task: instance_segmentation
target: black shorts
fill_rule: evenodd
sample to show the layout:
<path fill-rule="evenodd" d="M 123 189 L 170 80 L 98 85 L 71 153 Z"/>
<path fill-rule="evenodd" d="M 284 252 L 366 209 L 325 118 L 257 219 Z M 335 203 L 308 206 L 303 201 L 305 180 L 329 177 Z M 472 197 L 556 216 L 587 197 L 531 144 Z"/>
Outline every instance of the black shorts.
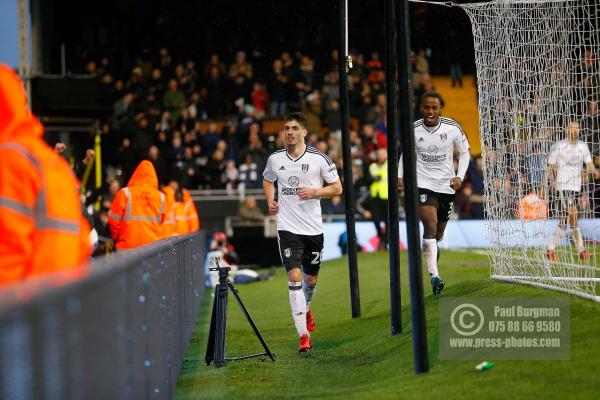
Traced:
<path fill-rule="evenodd" d="M 436 208 L 437 214 L 438 222 L 447 222 L 449 219 L 453 209 L 453 203 L 455 198 L 455 194 L 441 193 L 436 192 L 426 189 L 418 188 L 419 200 L 419 206 L 432 206 Z"/>
<path fill-rule="evenodd" d="M 581 196 L 581 192 L 575 191 L 567 191 L 557 191 L 556 200 L 557 203 L 556 207 L 560 217 L 567 217 L 569 208 L 574 207 L 579 208 L 579 204 Z"/>
<path fill-rule="evenodd" d="M 302 270 L 307 274 L 316 276 L 318 274 L 320 267 L 324 243 L 323 234 L 315 235 L 302 235 L 280 230 L 278 234 L 279 249 L 283 265 L 287 271 L 302 266 Z"/>

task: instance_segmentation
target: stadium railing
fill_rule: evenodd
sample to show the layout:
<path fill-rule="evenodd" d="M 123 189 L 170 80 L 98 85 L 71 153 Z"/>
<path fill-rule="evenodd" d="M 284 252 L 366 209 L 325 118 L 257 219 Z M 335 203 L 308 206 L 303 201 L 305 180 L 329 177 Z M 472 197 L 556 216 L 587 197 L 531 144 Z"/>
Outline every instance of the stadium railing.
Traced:
<path fill-rule="evenodd" d="M 89 273 L 83 276 L 67 272 L 31 280 L 0 290 L 0 399 L 169 399 L 173 397 L 177 379 L 203 296 L 204 264 L 206 236 L 203 232 L 160 241 L 144 247 L 96 259 L 89 264 Z"/>

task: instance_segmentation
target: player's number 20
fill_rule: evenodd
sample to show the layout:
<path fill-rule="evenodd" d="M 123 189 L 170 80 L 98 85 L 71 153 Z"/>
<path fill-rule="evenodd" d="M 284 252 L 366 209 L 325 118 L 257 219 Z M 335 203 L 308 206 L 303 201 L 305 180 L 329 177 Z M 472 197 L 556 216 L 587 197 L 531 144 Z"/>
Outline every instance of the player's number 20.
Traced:
<path fill-rule="evenodd" d="M 323 251 L 319 252 L 312 252 L 312 254 L 314 257 L 314 258 L 311 262 L 311 264 L 316 265 L 320 264 L 322 258 L 323 252 Z"/>

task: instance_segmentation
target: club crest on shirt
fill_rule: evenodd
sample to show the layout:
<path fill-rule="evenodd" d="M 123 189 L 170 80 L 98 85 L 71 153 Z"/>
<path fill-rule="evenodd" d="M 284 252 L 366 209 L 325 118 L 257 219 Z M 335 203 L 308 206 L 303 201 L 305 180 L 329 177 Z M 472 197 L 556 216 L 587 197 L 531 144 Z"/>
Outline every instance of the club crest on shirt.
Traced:
<path fill-rule="evenodd" d="M 440 135 L 440 139 L 443 141 L 447 140 L 447 133 L 443 133 Z"/>
<path fill-rule="evenodd" d="M 421 203 L 425 203 L 427 200 L 427 194 L 421 194 L 420 197 L 420 201 Z"/>
<path fill-rule="evenodd" d="M 302 164 L 302 171 L 303 173 L 307 173 L 309 169 L 309 164 Z"/>
<path fill-rule="evenodd" d="M 291 248 L 287 248 L 285 249 L 284 250 L 284 254 L 286 258 L 289 258 L 291 255 Z"/>
<path fill-rule="evenodd" d="M 293 187 L 297 187 L 299 184 L 299 178 L 295 176 L 290 176 L 288 180 L 289 185 Z"/>

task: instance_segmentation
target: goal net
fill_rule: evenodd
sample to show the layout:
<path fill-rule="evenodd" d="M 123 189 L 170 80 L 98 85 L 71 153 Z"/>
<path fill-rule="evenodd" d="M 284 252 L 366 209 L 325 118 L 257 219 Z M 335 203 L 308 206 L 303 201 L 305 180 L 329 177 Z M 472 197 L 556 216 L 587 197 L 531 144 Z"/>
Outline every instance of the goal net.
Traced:
<path fill-rule="evenodd" d="M 588 151 L 596 168 L 600 165 L 600 119 L 599 30 L 600 6 L 596 0 L 496 0 L 491 2 L 460 5 L 467 13 L 471 21 L 474 40 L 479 100 L 480 126 L 484 164 L 487 228 L 491 246 L 490 253 L 492 278 L 538 286 L 563 291 L 600 301 L 600 244 L 600 197 L 600 183 L 587 168 L 591 166 Z"/>

